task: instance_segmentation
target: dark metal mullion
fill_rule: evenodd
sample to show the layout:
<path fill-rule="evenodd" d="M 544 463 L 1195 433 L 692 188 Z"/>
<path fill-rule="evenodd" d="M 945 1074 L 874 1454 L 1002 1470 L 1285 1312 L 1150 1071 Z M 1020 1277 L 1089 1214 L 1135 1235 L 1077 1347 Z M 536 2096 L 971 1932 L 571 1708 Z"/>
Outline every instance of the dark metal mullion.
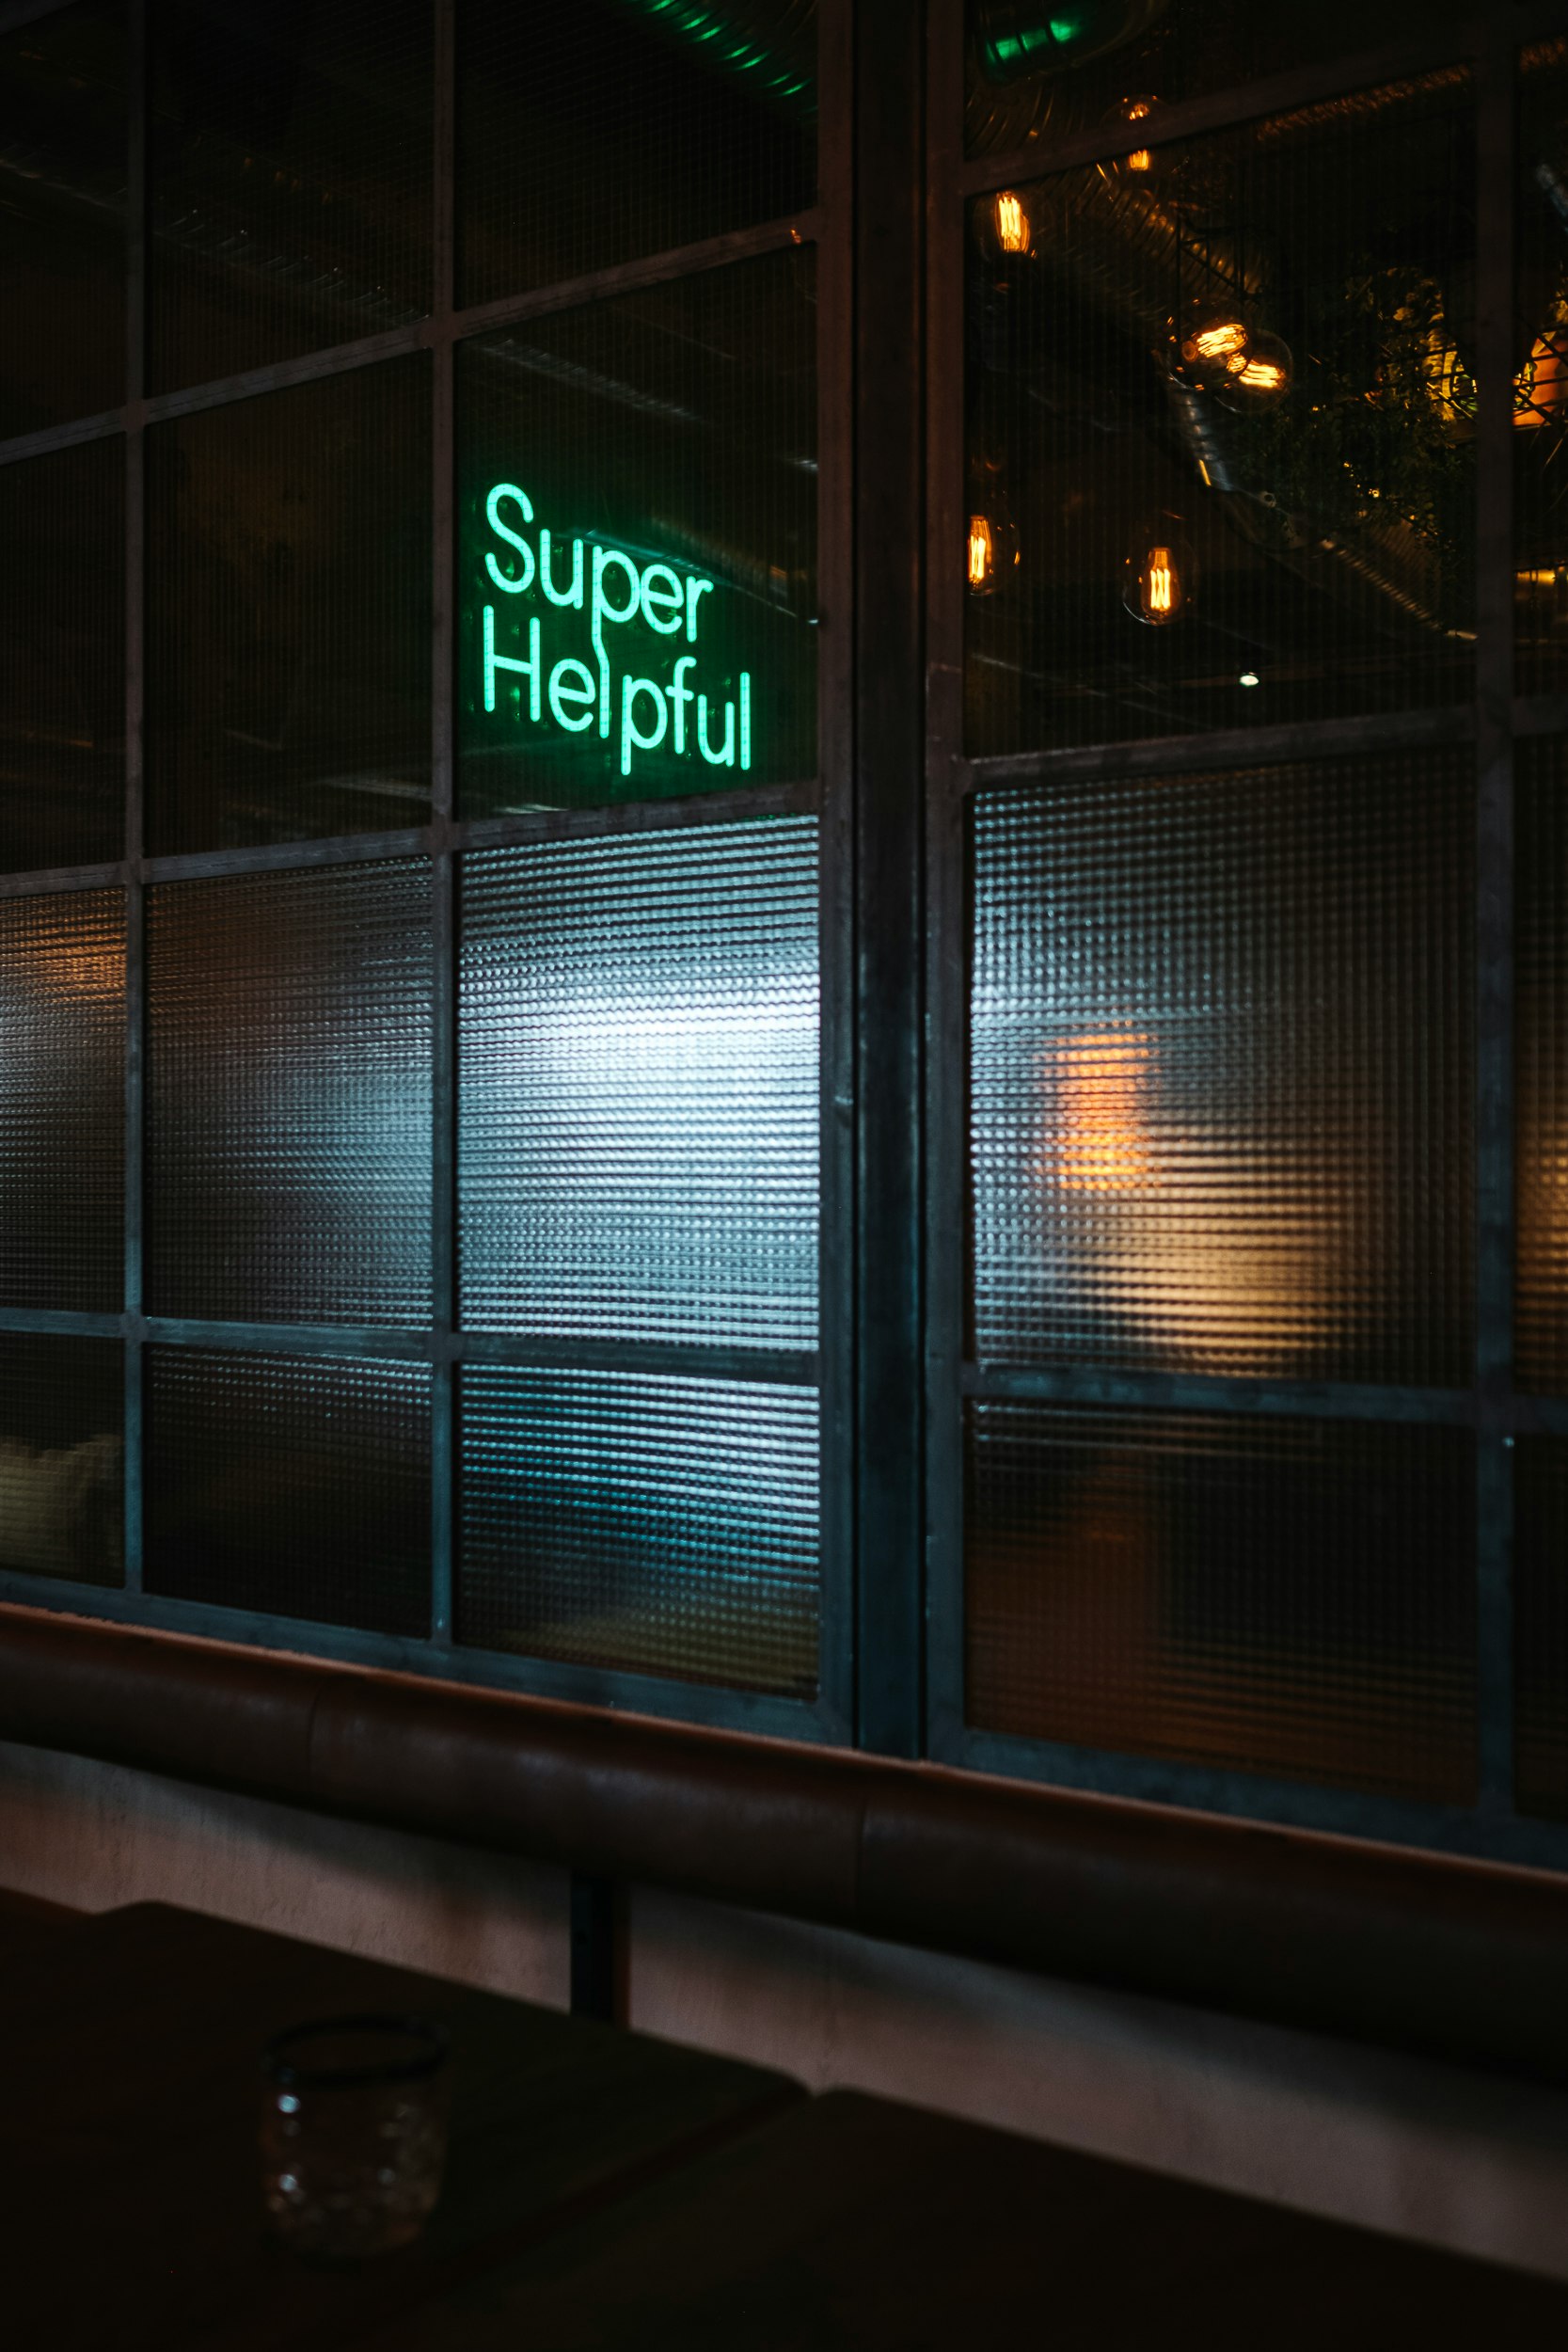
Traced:
<path fill-rule="evenodd" d="M 1176 737 L 1134 738 L 1101 744 L 995 755 L 968 763 L 963 779 L 969 788 L 1021 783 L 1166 773 L 1211 767 L 1233 769 L 1291 760 L 1311 760 L 1467 742 L 1476 735 L 1475 709 L 1469 704 L 1437 708 L 1368 714 Z"/>
<path fill-rule="evenodd" d="M 927 72 L 927 989 L 928 1052 L 925 1110 L 927 1139 L 927 1665 L 929 1752 L 951 1759 L 962 1740 L 964 1706 L 964 1518 L 962 1370 L 968 1275 L 965 1109 L 967 1083 L 968 984 L 964 858 L 965 790 L 970 779 L 962 758 L 964 621 L 962 574 L 964 466 L 963 289 L 965 205 L 957 189 L 962 161 L 964 0 L 931 0 Z"/>
<path fill-rule="evenodd" d="M 854 1712 L 855 1597 L 854 1180 L 855 1176 L 854 909 L 852 599 L 853 165 L 852 0 L 823 0 L 817 14 L 820 241 L 816 250 L 818 722 L 819 993 L 820 1013 L 818 1324 L 820 1512 L 819 1721 L 833 1737 L 851 1737 Z"/>
<path fill-rule="evenodd" d="M 1505 19 L 1490 31 L 1478 72 L 1477 811 L 1476 1173 L 1477 1296 L 1476 1382 L 1482 1424 L 1477 1434 L 1479 1801 L 1484 1811 L 1508 1815 L 1513 1810 L 1513 1519 L 1512 1436 L 1506 1433 L 1513 1382 L 1513 842 L 1512 711 L 1513 680 L 1513 408 L 1514 30 Z"/>
<path fill-rule="evenodd" d="M 452 677 L 452 603 L 455 577 L 454 511 L 455 69 L 455 0 L 435 0 L 434 184 L 433 221 L 434 279 L 432 571 L 432 933 L 433 977 L 432 1298 L 435 1356 L 432 1372 L 432 1541 L 431 1638 L 449 1647 L 454 1633 L 456 1514 L 456 1369 L 451 1343 L 456 1326 L 456 863 L 451 838 L 454 801 Z"/>
<path fill-rule="evenodd" d="M 1075 1406 L 1081 1408 L 1294 1416 L 1433 1423 L 1456 1426 L 1485 1426 L 1482 1406 L 1474 1391 L 1369 1383 L 1256 1379 L 1159 1372 L 1128 1372 L 1078 1367 L 967 1364 L 961 1374 L 964 1396 L 1025 1404 Z"/>
<path fill-rule="evenodd" d="M 124 1490 L 123 1574 L 125 1591 L 139 1595 L 143 1581 L 143 1510 L 146 1055 L 147 989 L 147 905 L 141 867 L 145 840 L 144 714 L 145 710 L 146 450 L 144 404 L 147 297 L 147 0 L 129 0 L 126 22 L 127 59 L 125 521 L 125 898 L 126 938 L 124 1109 L 124 1379 L 123 1410 Z"/>
<path fill-rule="evenodd" d="M 857 1103 L 857 1738 L 866 1748 L 913 1757 L 924 1747 L 922 1229 L 920 1094 L 923 1054 L 923 908 L 924 633 L 921 602 L 926 451 L 922 417 L 925 9 L 905 0 L 861 0 L 854 16 L 855 201 L 855 838 Z"/>

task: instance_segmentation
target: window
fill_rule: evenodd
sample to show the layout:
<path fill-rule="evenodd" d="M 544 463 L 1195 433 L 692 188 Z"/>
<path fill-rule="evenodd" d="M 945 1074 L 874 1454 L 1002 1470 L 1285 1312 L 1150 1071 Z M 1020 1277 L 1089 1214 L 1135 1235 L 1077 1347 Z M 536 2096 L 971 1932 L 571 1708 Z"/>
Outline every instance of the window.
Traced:
<path fill-rule="evenodd" d="M 0 35 L 0 112 L 27 154 L 1 225 L 21 332 L 0 357 L 0 584 L 14 656 L 0 685 L 0 1596 L 1370 1836 L 1568 1865 L 1564 1046 L 1568 31 L 1404 0 L 1295 19 L 1237 0 L 1057 16 L 995 1 L 486 1 L 71 0 Z"/>

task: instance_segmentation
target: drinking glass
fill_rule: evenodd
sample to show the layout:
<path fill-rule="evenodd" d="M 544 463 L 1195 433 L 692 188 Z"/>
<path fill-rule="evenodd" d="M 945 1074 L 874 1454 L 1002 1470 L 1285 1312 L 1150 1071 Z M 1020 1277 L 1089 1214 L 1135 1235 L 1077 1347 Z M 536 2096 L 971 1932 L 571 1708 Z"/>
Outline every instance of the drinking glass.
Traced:
<path fill-rule="evenodd" d="M 297 2253 L 331 2260 L 356 2260 L 394 2250 L 418 2236 L 439 2195 L 446 2146 L 448 2040 L 440 2025 L 416 2016 L 359 2015 L 299 2025 L 275 2039 L 264 2050 L 261 2139 L 265 2206 L 275 2233 Z"/>

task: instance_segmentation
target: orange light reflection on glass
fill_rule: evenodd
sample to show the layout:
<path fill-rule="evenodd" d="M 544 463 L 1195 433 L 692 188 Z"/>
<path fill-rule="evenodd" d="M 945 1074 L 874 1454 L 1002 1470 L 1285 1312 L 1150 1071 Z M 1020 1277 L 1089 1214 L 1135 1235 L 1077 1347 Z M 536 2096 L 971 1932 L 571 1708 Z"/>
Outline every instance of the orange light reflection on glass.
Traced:
<path fill-rule="evenodd" d="M 1064 1190 L 1105 1194 L 1148 1189 L 1156 1183 L 1148 1116 L 1148 1094 L 1152 1073 L 1153 1042 L 1147 1033 L 1110 1031 L 1085 1033 L 1053 1048 L 1047 1066 L 1054 1111 L 1049 1162 L 1041 1168 Z"/>
<path fill-rule="evenodd" d="M 968 534 L 968 584 L 972 590 L 982 590 L 990 584 L 994 569 L 995 556 L 994 540 L 990 520 L 982 514 L 974 514 L 970 516 Z"/>
<path fill-rule="evenodd" d="M 1525 368 L 1515 379 L 1513 421 L 1515 428 L 1531 429 L 1560 421 L 1560 413 L 1568 403 L 1568 333 L 1560 329 L 1536 338 Z"/>
<path fill-rule="evenodd" d="M 1288 373 L 1283 366 L 1272 360 L 1237 354 L 1227 361 L 1227 372 L 1242 385 L 1259 391 L 1282 390 L 1288 381 Z"/>
<path fill-rule="evenodd" d="M 1025 254 L 1030 250 L 1030 222 L 1021 199 L 1013 191 L 1002 191 L 994 199 L 994 222 L 997 244 L 1004 253 Z"/>

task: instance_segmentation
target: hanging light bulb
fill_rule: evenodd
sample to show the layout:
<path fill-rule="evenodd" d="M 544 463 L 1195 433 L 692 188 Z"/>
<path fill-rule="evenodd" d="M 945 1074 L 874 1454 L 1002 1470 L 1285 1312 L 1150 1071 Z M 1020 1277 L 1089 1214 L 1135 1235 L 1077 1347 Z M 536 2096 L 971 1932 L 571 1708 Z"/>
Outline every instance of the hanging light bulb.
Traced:
<path fill-rule="evenodd" d="M 1249 337 L 1244 323 L 1233 315 L 1220 313 L 1208 316 L 1196 323 L 1180 344 L 1181 357 L 1186 365 L 1201 372 L 1227 365 L 1246 351 Z"/>
<path fill-rule="evenodd" d="M 1249 405 L 1270 402 L 1287 391 L 1291 382 L 1292 363 L 1290 350 L 1278 337 L 1263 332 L 1250 333 L 1242 348 L 1223 358 L 1221 374 L 1215 381 L 1216 393 L 1230 405 Z"/>
<path fill-rule="evenodd" d="M 1150 627 L 1167 627 L 1179 619 L 1190 602 L 1196 580 L 1196 566 L 1188 542 L 1180 528 L 1180 518 L 1166 512 L 1150 516 L 1141 529 L 1126 559 L 1123 601 L 1131 616 Z"/>
<path fill-rule="evenodd" d="M 1020 196 L 1014 190 L 1000 191 L 992 200 L 995 238 L 999 249 L 1006 254 L 1025 255 L 1031 250 L 1031 226 L 1028 214 Z"/>
<path fill-rule="evenodd" d="M 1000 492 L 991 492 L 983 506 L 977 505 L 970 513 L 967 529 L 966 583 L 972 595 L 986 596 L 994 593 L 1008 572 L 1017 567 L 1019 557 L 1017 535 Z"/>

